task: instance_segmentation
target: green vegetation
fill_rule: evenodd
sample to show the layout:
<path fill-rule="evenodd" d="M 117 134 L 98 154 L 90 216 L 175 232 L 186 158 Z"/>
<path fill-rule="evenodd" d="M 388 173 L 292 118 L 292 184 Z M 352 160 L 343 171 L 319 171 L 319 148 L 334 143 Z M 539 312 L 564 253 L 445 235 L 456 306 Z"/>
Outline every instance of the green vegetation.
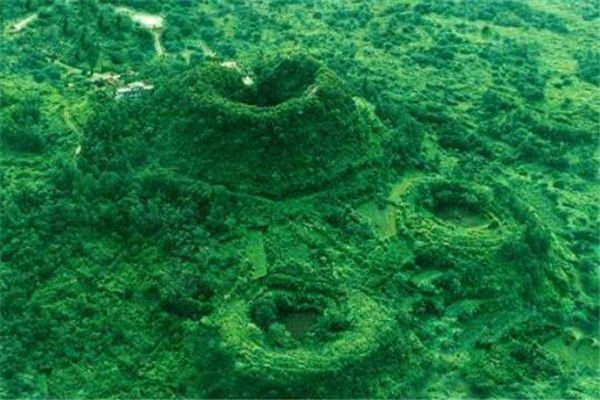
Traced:
<path fill-rule="evenodd" d="M 594 0 L 446 0 L 442 1 L 200 0 L 0 0 L 0 203 L 0 398 L 503 398 L 594 399 L 600 397 L 599 196 L 600 67 L 598 54 L 600 5 Z"/>

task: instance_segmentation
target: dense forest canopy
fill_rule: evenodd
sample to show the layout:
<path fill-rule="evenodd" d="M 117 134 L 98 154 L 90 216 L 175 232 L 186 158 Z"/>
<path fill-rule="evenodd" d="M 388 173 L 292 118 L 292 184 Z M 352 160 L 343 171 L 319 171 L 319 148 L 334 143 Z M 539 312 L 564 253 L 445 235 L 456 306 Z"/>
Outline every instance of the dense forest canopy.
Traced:
<path fill-rule="evenodd" d="M 600 7 L 598 0 L 397 0 L 362 0 L 0 0 L 0 398 L 543 398 L 594 399 L 600 397 L 599 245 Z"/>

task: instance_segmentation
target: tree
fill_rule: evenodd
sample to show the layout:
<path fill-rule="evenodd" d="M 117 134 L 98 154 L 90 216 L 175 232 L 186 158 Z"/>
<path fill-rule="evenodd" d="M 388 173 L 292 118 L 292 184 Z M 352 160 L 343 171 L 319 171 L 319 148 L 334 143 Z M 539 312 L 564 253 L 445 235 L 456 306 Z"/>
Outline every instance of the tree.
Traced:
<path fill-rule="evenodd" d="M 600 52 L 591 50 L 584 53 L 580 53 L 575 55 L 578 65 L 578 76 L 583 80 L 594 85 L 599 86 L 600 84 Z"/>
<path fill-rule="evenodd" d="M 274 300 L 269 297 L 268 298 L 264 298 L 258 301 L 254 308 L 253 313 L 253 319 L 263 330 L 267 330 L 270 325 L 276 321 L 277 317 L 277 307 Z"/>
<path fill-rule="evenodd" d="M 42 134 L 41 119 L 42 114 L 41 109 L 41 100 L 39 94 L 25 94 L 22 100 L 15 105 L 8 109 L 3 118 L 0 118 L 0 139 L 3 144 L 17 151 L 32 152 L 41 152 L 45 146 L 45 140 Z"/>
<path fill-rule="evenodd" d="M 195 374 L 188 378 L 190 387 L 189 393 L 192 397 L 209 398 L 220 398 L 241 397 L 243 396 L 232 396 L 235 392 L 243 390 L 242 385 L 236 385 L 237 380 L 234 369 L 234 354 L 224 346 L 217 329 L 203 326 L 194 329 L 193 336 L 194 338 L 191 347 L 192 354 L 196 357 L 194 361 L 195 369 Z"/>
<path fill-rule="evenodd" d="M 549 231 L 539 226 L 532 223 L 528 223 L 524 231 L 523 237 L 525 241 L 533 253 L 539 256 L 547 256 L 551 246 L 551 236 Z"/>

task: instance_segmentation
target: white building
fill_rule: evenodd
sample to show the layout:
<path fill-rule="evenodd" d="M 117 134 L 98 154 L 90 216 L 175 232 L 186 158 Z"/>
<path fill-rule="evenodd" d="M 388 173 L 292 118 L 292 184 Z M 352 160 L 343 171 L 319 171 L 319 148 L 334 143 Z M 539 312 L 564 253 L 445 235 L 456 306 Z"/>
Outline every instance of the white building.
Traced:
<path fill-rule="evenodd" d="M 149 84 L 139 81 L 133 82 L 123 87 L 117 89 L 115 96 L 115 100 L 120 100 L 127 97 L 135 96 L 142 92 L 146 91 L 150 91 L 154 90 L 154 85 Z"/>

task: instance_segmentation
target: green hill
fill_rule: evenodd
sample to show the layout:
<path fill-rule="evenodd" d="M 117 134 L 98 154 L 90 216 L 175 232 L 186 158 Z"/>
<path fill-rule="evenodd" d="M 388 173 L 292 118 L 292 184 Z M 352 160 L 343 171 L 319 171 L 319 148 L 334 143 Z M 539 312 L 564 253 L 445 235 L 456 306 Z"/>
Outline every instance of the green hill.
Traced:
<path fill-rule="evenodd" d="M 599 397 L 599 163 L 600 99 L 598 53 L 600 4 L 594 0 L 486 0 L 402 1 L 272 0 L 267 1 L 27 0 L 0 2 L 0 398 L 461 398 L 594 399 Z"/>

